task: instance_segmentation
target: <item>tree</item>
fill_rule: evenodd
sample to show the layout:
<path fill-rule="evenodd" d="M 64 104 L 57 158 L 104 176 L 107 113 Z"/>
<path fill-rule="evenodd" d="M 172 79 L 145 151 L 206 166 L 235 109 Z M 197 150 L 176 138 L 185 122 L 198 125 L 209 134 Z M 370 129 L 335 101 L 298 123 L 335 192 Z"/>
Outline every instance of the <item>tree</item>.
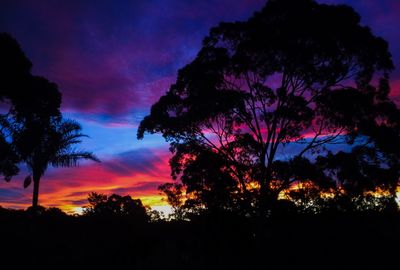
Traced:
<path fill-rule="evenodd" d="M 372 130 L 390 128 L 395 121 L 383 108 L 398 109 L 389 98 L 389 73 L 393 68 L 387 42 L 373 35 L 368 27 L 360 25 L 360 16 L 349 6 L 319 4 L 312 0 L 277 0 L 268 2 L 263 9 L 244 22 L 221 23 L 210 31 L 195 59 L 179 71 L 176 82 L 152 107 L 150 114 L 143 119 L 138 130 L 138 138 L 142 139 L 145 133 L 161 133 L 170 144 L 173 155 L 171 163 L 173 177 L 180 179 L 190 195 L 203 201 L 204 190 L 223 196 L 223 192 L 229 192 L 229 198 L 240 197 L 242 200 L 232 200 L 231 209 L 243 207 L 250 209 L 255 206 L 265 210 L 271 207 L 277 199 L 278 193 L 300 179 L 295 176 L 277 179 L 277 163 L 285 152 L 289 160 L 300 160 L 322 152 L 331 144 L 355 144 L 370 137 Z M 218 162 L 203 162 L 217 156 Z M 290 150 L 289 156 L 285 150 L 291 147 L 298 150 Z"/>
<path fill-rule="evenodd" d="M 1 152 L 0 161 L 0 173 L 4 175 L 6 181 L 10 181 L 12 177 L 19 172 L 17 165 L 20 161 L 25 163 L 32 174 L 25 178 L 24 187 L 28 187 L 32 181 L 34 183 L 32 205 L 34 209 L 38 207 L 39 188 L 40 180 L 49 166 L 60 167 L 77 166 L 79 159 L 89 159 L 99 161 L 91 152 L 75 150 L 73 147 L 81 142 L 80 139 L 85 136 L 81 132 L 81 126 L 74 121 L 62 119 L 60 110 L 61 100 L 61 94 L 56 84 L 49 81 L 45 78 L 31 75 L 31 69 L 32 65 L 21 49 L 16 40 L 6 33 L 0 33 L 0 55 L 2 60 L 0 64 L 0 100 L 5 106 L 5 113 L 0 115 L 0 148 Z"/>
<path fill-rule="evenodd" d="M 19 160 L 18 156 L 13 149 L 12 145 L 8 142 L 7 142 L 5 134 L 3 134 L 3 130 L 1 128 L 0 130 L 0 154 L 1 152 L 0 161 L 0 172 L 4 177 L 5 181 L 10 181 L 12 176 L 16 175 L 18 173 L 19 169 L 16 164 L 20 161 Z"/>
<path fill-rule="evenodd" d="M 4 177 L 6 181 L 10 181 L 12 176 L 16 175 L 19 171 L 17 164 L 22 160 L 12 141 L 13 131 L 15 131 L 16 127 L 24 125 L 29 122 L 41 120 L 43 124 L 50 121 L 51 117 L 60 117 L 61 94 L 55 84 L 42 77 L 32 75 L 31 70 L 32 64 L 28 58 L 24 54 L 16 40 L 6 33 L 0 33 L 0 111 L 0 172 Z"/>
<path fill-rule="evenodd" d="M 146 209 L 143 205 L 140 199 L 133 199 L 129 196 L 122 196 L 115 194 L 108 196 L 104 194 L 100 194 L 95 192 L 93 192 L 88 195 L 89 206 L 86 207 L 84 213 L 87 215 L 103 217 L 128 217 L 133 218 L 137 220 L 144 221 L 150 220 L 147 214 Z"/>
<path fill-rule="evenodd" d="M 18 152 L 21 156 L 22 161 L 24 161 L 32 174 L 25 178 L 24 187 L 28 187 L 33 180 L 34 185 L 32 203 L 33 208 L 37 207 L 39 195 L 39 185 L 41 179 L 49 165 L 56 167 L 67 167 L 78 166 L 80 159 L 87 159 L 99 162 L 98 158 L 90 152 L 78 150 L 73 146 L 80 143 L 82 137 L 86 136 L 81 133 L 81 126 L 76 122 L 72 120 L 64 120 L 60 118 L 51 118 L 50 123 L 39 121 L 29 121 L 14 130 L 13 141 Z"/>
<path fill-rule="evenodd" d="M 18 84 L 22 84 L 26 81 L 30 74 L 31 64 L 20 48 L 17 42 L 9 35 L 5 33 L 0 33 L 0 102 L 0 110 L 7 113 L 0 114 L 0 175 L 3 175 L 6 181 L 10 181 L 11 177 L 17 174 L 19 170 L 17 164 L 19 161 L 18 156 L 15 152 L 8 138 L 9 133 L 7 128 L 8 124 L 7 118 L 10 113 L 14 111 L 12 102 L 15 100 L 16 93 L 20 88 L 15 86 Z M 9 99 L 11 102 L 11 106 L 6 103 Z"/>

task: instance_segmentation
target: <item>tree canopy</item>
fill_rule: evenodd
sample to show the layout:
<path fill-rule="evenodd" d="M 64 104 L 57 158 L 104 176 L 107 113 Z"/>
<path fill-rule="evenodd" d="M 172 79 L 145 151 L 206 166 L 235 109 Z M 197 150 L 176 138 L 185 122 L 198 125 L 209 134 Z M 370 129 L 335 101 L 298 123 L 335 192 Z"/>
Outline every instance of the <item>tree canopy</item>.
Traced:
<path fill-rule="evenodd" d="M 57 85 L 40 76 L 35 76 L 31 74 L 32 63 L 25 55 L 16 40 L 6 33 L 0 33 L 0 116 L 0 147 L 2 155 L 0 157 L 0 174 L 3 174 L 6 180 L 10 180 L 12 176 L 18 173 L 18 167 L 15 165 L 20 161 L 21 157 L 12 144 L 12 131 L 17 127 L 23 126 L 27 127 L 39 122 L 43 124 L 49 123 L 51 118 L 57 118 L 61 117 L 60 109 L 61 101 L 61 94 L 58 89 Z"/>
<path fill-rule="evenodd" d="M 140 199 L 133 199 L 129 196 L 122 196 L 115 194 L 109 196 L 99 193 L 93 192 L 89 194 L 88 199 L 89 205 L 85 208 L 84 213 L 89 216 L 96 216 L 106 218 L 119 217 L 132 218 L 138 221 L 148 221 L 149 219 L 147 214 L 146 209 L 143 205 Z"/>
<path fill-rule="evenodd" d="M 337 187 L 346 190 L 348 181 L 362 193 L 382 185 L 393 193 L 399 178 L 399 110 L 389 98 L 389 74 L 393 66 L 387 42 L 373 34 L 370 29 L 360 23 L 360 17 L 350 6 L 319 4 L 312 0 L 276 0 L 267 2 L 264 8 L 246 21 L 228 23 L 224 22 L 211 29 L 195 59 L 180 70 L 176 81 L 162 97 L 152 106 L 150 114 L 143 119 L 138 130 L 138 138 L 142 139 L 145 133 L 161 133 L 170 144 L 173 155 L 171 160 L 172 176 L 182 182 L 189 197 L 204 208 L 236 209 L 272 209 L 281 191 L 300 181 L 312 181 L 324 188 Z M 350 152 L 337 152 L 339 145 L 355 148 Z"/>

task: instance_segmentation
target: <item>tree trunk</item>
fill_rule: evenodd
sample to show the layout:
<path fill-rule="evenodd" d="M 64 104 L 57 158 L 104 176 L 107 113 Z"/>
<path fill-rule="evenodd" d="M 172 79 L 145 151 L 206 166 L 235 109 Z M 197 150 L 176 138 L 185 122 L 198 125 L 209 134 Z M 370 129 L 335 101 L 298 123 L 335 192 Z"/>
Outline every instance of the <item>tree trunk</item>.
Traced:
<path fill-rule="evenodd" d="M 40 176 L 33 174 L 33 182 L 34 186 L 33 189 L 32 206 L 33 208 L 37 208 L 38 205 L 39 191 Z"/>
<path fill-rule="evenodd" d="M 260 202 L 259 200 L 261 213 L 265 215 L 271 211 L 275 206 L 278 199 L 278 193 L 272 189 L 271 185 L 272 177 L 271 167 L 269 165 L 267 168 L 265 165 L 263 169 L 262 167 L 262 179 L 263 179 L 262 183 L 260 187 Z"/>
<path fill-rule="evenodd" d="M 263 215 L 265 215 L 270 207 L 269 202 L 269 194 L 271 177 L 268 172 L 270 171 L 266 168 L 265 164 L 261 164 L 261 180 L 262 178 L 260 189 L 260 196 L 259 200 L 261 213 Z"/>

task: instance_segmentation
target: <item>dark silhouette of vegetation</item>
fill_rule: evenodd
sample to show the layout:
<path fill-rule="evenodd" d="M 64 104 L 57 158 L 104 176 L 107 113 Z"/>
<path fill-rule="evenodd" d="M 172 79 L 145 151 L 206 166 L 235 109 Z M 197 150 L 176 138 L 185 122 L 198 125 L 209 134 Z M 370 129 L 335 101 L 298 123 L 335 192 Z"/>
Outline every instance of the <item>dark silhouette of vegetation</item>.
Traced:
<path fill-rule="evenodd" d="M 245 215 L 259 215 L 266 216 L 280 208 L 279 195 L 296 185 L 311 181 L 319 197 L 324 193 L 346 196 L 351 201 L 380 189 L 393 203 L 399 179 L 400 128 L 400 111 L 389 98 L 389 74 L 393 66 L 387 42 L 371 33 L 369 28 L 360 24 L 360 17 L 351 7 L 343 5 L 323 5 L 311 0 L 270 0 L 261 11 L 257 12 L 247 21 L 221 24 L 212 28 L 196 58 L 178 72 L 176 83 L 152 106 L 150 114 L 143 119 L 138 130 L 138 138 L 142 139 L 145 133 L 161 133 L 170 144 L 173 156 L 170 162 L 173 178 L 181 183 L 161 187 L 170 202 L 185 193 L 185 207 L 195 211 L 227 211 Z M 352 148 L 350 153 L 343 151 L 337 153 L 334 149 L 345 149 Z"/>
<path fill-rule="evenodd" d="M 81 143 L 81 137 L 86 136 L 80 133 L 81 127 L 77 122 L 69 120 L 61 120 L 61 118 L 54 118 L 44 126 L 40 123 L 36 122 L 29 126 L 21 126 L 21 128 L 14 130 L 13 141 L 18 152 L 21 156 L 22 161 L 24 161 L 32 174 L 25 178 L 24 187 L 28 187 L 33 180 L 33 192 L 32 207 L 38 206 L 39 188 L 40 180 L 49 165 L 56 167 L 70 167 L 78 165 L 79 160 L 84 159 L 99 161 L 91 152 L 76 150 L 75 145 Z"/>
<path fill-rule="evenodd" d="M 139 269 L 319 269 L 397 269 L 397 249 L 392 245 L 400 240 L 400 217 L 377 214 L 342 214 L 334 217 L 325 215 L 273 217 L 266 221 L 254 219 L 242 219 L 227 215 L 197 218 L 190 222 L 178 221 L 138 222 L 134 219 L 119 218 L 115 216 L 101 216 L 102 218 L 90 215 L 70 216 L 63 214 L 59 209 L 38 207 L 40 214 L 36 211 L 9 210 L 0 207 L 0 219 L 2 239 L 0 250 L 2 265 L 11 265 L 16 268 L 25 267 L 39 267 L 44 268 L 57 266 L 72 267 L 79 265 L 87 265 L 94 268 L 119 267 Z"/>
<path fill-rule="evenodd" d="M 387 43 L 360 24 L 360 17 L 352 8 L 342 5 L 323 5 L 311 0 L 269 0 L 263 9 L 244 22 L 222 23 L 211 30 L 196 58 L 179 71 L 176 83 L 152 107 L 150 115 L 142 120 L 137 135 L 142 139 L 145 133 L 161 133 L 170 144 L 173 155 L 170 161 L 172 177 L 176 182 L 163 184 L 159 188 L 174 211 L 170 219 L 163 219 L 161 214 L 143 205 L 140 199 L 112 194 L 90 193 L 82 214 L 68 215 L 58 208 L 38 206 L 39 183 L 48 166 L 61 167 L 76 166 L 81 159 L 98 160 L 92 153 L 74 149 L 83 136 L 80 125 L 73 121 L 63 119 L 60 111 L 61 95 L 56 85 L 46 79 L 31 74 L 31 63 L 11 36 L 0 33 L 0 174 L 8 181 L 19 172 L 19 164 L 25 162 L 31 173 L 22 184 L 25 188 L 34 183 L 32 206 L 25 210 L 11 210 L 0 207 L 0 264 L 13 268 L 74 268 L 88 264 L 88 268 L 181 269 L 398 269 L 398 251 L 392 244 L 400 242 L 400 214 L 395 199 L 400 173 L 400 111 L 389 98 L 389 74 L 393 67 Z"/>
<path fill-rule="evenodd" d="M 143 205 L 140 199 L 133 199 L 129 196 L 122 196 L 115 194 L 109 196 L 93 192 L 88 195 L 89 206 L 85 207 L 84 215 L 101 217 L 106 218 L 114 217 L 115 218 L 122 217 L 126 217 L 134 219 L 138 221 L 148 221 L 149 219 L 146 209 Z"/>
<path fill-rule="evenodd" d="M 99 160 L 90 152 L 76 150 L 74 146 L 80 143 L 83 135 L 79 124 L 74 121 L 62 119 L 60 110 L 61 100 L 61 94 L 56 85 L 44 78 L 31 75 L 30 71 L 32 64 L 24 54 L 16 41 L 8 34 L 0 33 L 0 54 L 1 58 L 0 67 L 0 99 L 6 112 L 0 115 L 0 148 L 1 152 L 0 163 L 0 174 L 3 174 L 6 181 L 10 181 L 19 171 L 17 164 L 21 162 L 25 163 L 32 174 L 25 178 L 23 185 L 26 189 L 33 181 L 33 189 L 32 206 L 37 209 L 38 203 L 40 181 L 49 165 L 56 167 L 65 167 L 76 166 L 81 159 Z"/>

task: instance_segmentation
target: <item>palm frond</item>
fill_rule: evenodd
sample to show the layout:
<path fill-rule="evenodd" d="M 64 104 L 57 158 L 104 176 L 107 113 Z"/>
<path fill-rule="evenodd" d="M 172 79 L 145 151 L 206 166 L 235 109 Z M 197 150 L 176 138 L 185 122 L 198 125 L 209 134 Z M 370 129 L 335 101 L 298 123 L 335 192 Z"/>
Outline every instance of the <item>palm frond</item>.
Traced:
<path fill-rule="evenodd" d="M 80 132 L 82 128 L 80 124 L 74 120 L 68 119 L 64 119 L 62 123 L 58 127 L 58 131 L 63 134 L 67 134 L 71 133 Z"/>
<path fill-rule="evenodd" d="M 71 167 L 78 166 L 81 159 L 82 160 L 90 160 L 98 162 L 100 162 L 100 161 L 93 153 L 84 151 L 74 151 L 76 152 L 66 153 L 60 154 L 55 156 L 50 162 L 53 167 Z"/>

